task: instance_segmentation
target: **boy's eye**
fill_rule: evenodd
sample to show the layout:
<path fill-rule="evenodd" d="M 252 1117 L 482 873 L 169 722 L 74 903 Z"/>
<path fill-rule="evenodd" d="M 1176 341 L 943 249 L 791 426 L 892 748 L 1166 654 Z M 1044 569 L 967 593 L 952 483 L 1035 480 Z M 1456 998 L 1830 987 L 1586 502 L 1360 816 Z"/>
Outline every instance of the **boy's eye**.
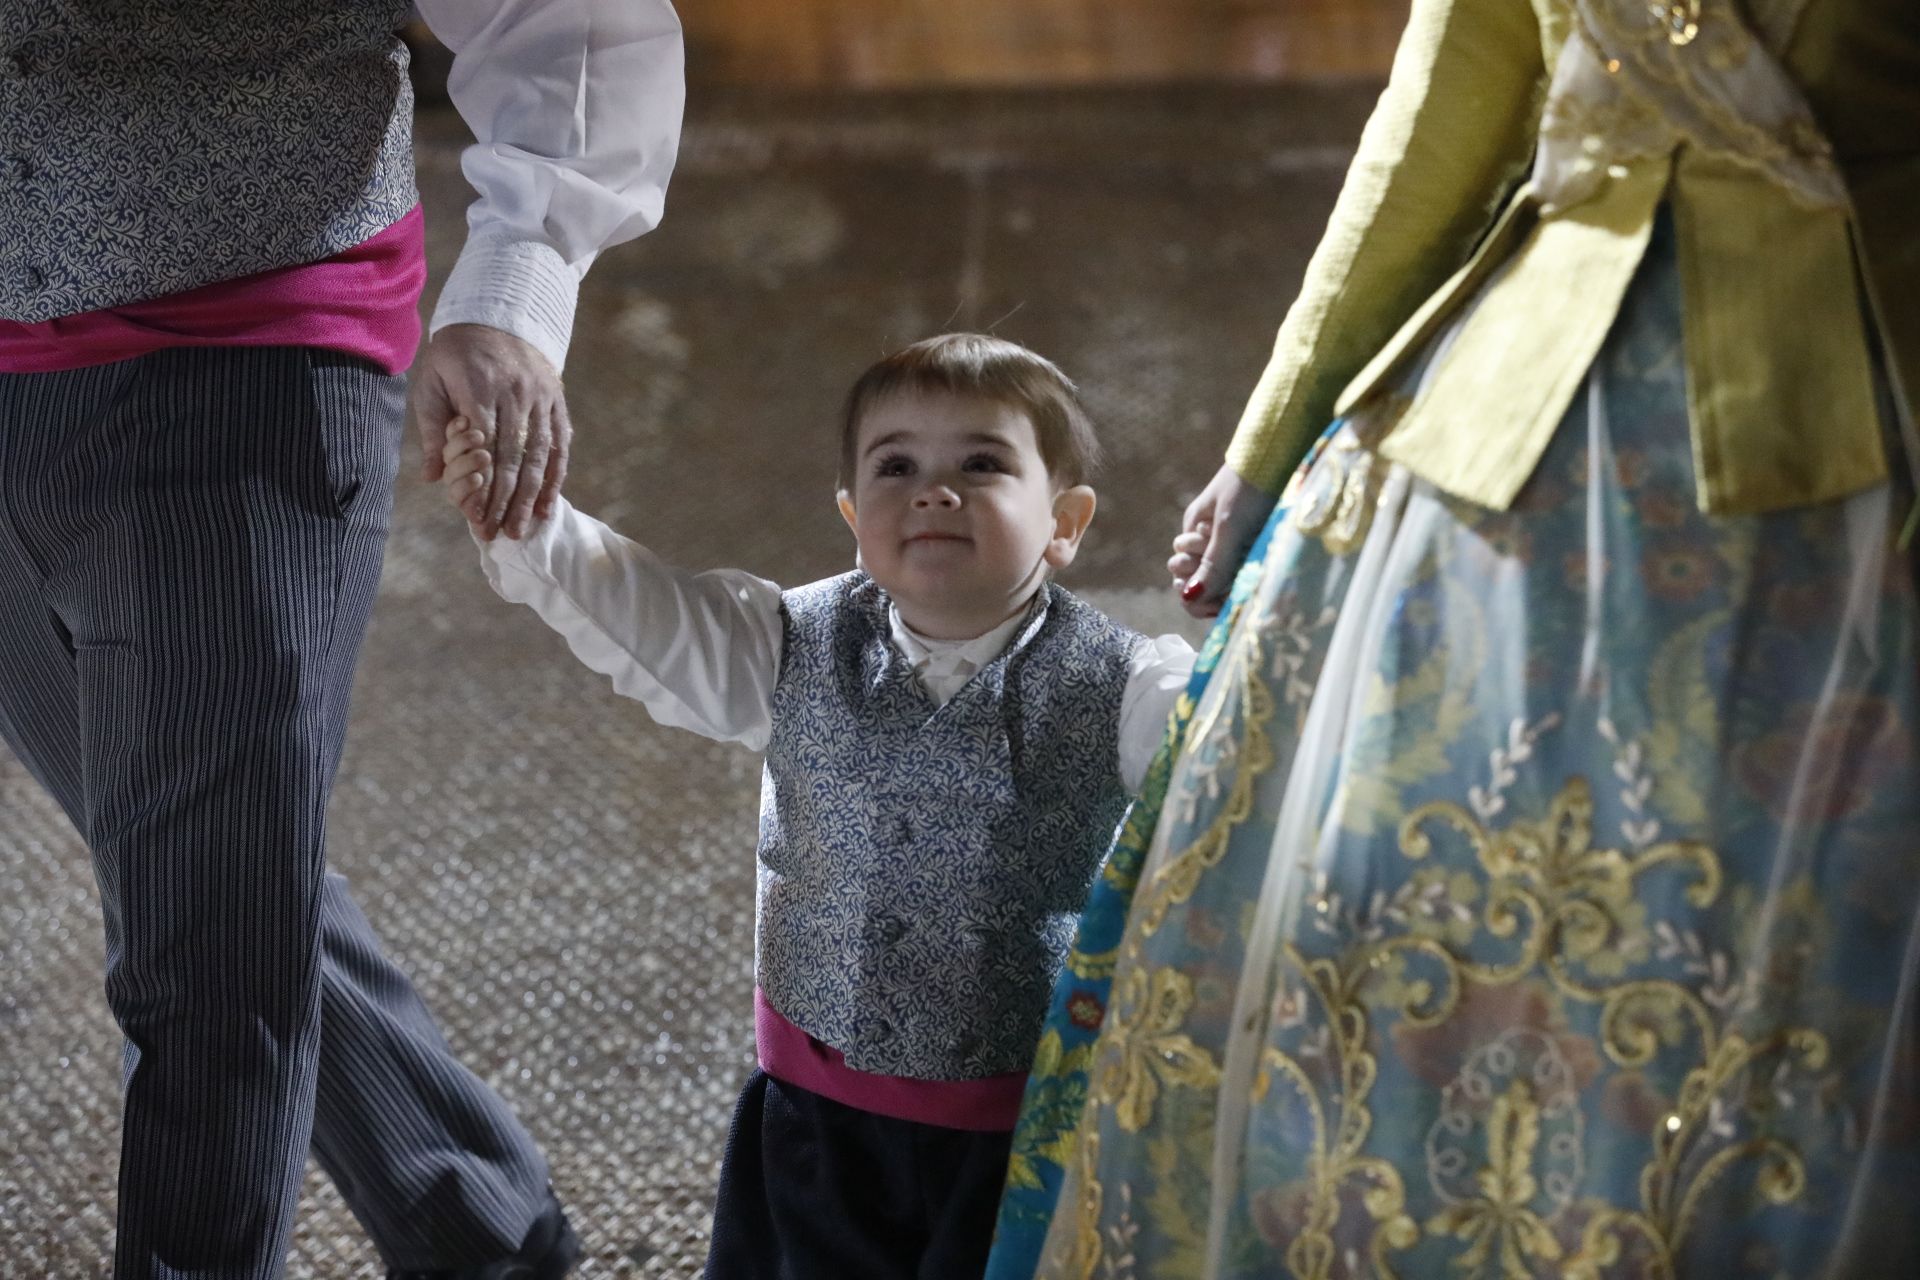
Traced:
<path fill-rule="evenodd" d="M 874 464 L 873 475 L 878 476 L 901 476 L 912 473 L 912 461 L 901 454 L 882 455 Z"/>
<path fill-rule="evenodd" d="M 983 472 L 1002 472 L 1007 469 L 997 455 L 983 453 L 970 456 L 965 462 L 963 469 L 968 471 Z"/>

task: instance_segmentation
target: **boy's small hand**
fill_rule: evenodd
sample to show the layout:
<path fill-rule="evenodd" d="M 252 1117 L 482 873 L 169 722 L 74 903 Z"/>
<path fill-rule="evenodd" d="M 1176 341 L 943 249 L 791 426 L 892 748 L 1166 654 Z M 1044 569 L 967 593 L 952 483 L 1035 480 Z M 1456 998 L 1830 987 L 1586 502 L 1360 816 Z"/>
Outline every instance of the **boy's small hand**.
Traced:
<path fill-rule="evenodd" d="M 457 418 L 449 423 L 442 455 L 442 479 L 449 499 L 475 527 L 480 527 L 486 516 L 485 499 L 491 488 L 492 456 L 482 431 Z"/>

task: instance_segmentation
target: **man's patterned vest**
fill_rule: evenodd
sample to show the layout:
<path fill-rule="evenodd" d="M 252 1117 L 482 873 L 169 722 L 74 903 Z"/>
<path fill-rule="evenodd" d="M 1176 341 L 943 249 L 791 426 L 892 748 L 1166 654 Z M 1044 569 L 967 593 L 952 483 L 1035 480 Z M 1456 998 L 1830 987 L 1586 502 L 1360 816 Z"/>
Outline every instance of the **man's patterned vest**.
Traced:
<path fill-rule="evenodd" d="M 1027 1068 L 1086 893 L 1129 801 L 1117 769 L 1119 712 L 1138 636 L 1051 584 L 1012 644 L 938 709 L 889 637 L 888 598 L 865 574 L 855 573 L 790 591 L 784 597 L 784 654 L 775 691 L 760 818 L 757 965 L 760 988 L 778 1011 L 866 1072 L 926 1079 L 973 1079 Z"/>
<path fill-rule="evenodd" d="M 416 202 L 411 149 L 412 105 L 405 49 L 395 36 L 409 6 L 398 0 L 7 0 L 0 7 L 0 318 L 32 322 L 129 303 L 265 270 L 326 259 L 396 222 Z"/>

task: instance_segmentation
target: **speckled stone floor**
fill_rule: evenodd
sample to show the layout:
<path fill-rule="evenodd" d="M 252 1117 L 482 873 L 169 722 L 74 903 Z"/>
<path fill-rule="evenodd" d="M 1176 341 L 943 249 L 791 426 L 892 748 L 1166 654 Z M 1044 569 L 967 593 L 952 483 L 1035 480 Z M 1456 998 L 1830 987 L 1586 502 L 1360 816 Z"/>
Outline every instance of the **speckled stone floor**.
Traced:
<path fill-rule="evenodd" d="M 584 293 L 568 381 L 577 437 L 572 499 L 687 565 L 739 565 L 788 584 L 847 568 L 851 549 L 832 506 L 834 409 L 849 380 L 882 350 L 946 328 L 989 327 L 1051 355 L 1082 383 L 1111 455 L 1088 548 L 1065 581 L 1137 627 L 1194 632 L 1163 596 L 1161 563 L 1180 508 L 1212 472 L 1332 201 L 1373 92 L 1372 87 L 804 98 L 696 93 L 663 228 L 600 262 Z M 364 652 L 349 748 L 332 807 L 332 857 L 472 1068 L 503 1090 L 541 1139 L 591 1253 L 582 1276 L 692 1277 L 704 1253 L 712 1184 L 731 1100 L 751 1062 L 752 866 L 758 759 L 656 726 L 567 656 L 559 639 L 488 593 L 459 520 L 409 472 L 400 492 L 382 597 Z M 99 910 L 84 849 L 54 806 L 0 748 L 0 1278 L 105 1276 L 118 1134 L 117 1037 L 101 997 Z M 313 1175 L 287 1274 L 325 1280 L 379 1275 L 376 1256 L 328 1184 Z M 422 117 L 420 159 L 436 277 L 459 247 L 458 119 Z"/>

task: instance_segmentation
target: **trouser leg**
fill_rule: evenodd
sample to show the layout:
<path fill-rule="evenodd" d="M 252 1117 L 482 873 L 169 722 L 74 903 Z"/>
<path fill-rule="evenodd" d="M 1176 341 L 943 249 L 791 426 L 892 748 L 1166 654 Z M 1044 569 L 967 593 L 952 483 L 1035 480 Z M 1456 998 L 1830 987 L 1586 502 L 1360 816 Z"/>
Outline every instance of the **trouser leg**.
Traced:
<path fill-rule="evenodd" d="M 502 1098 L 459 1063 L 406 976 L 383 955 L 374 931 L 338 876 L 329 875 L 322 905 L 323 1031 L 313 1148 L 316 1156 L 391 1265 L 403 1269 L 449 1268 L 491 1261 L 514 1251 L 546 1203 L 548 1172 L 543 1156 Z"/>
<path fill-rule="evenodd" d="M 354 661 L 377 583 L 397 451 L 400 384 L 352 361 L 294 349 L 170 352 L 93 370 L 0 377 L 0 637 L 15 656 L 0 672 L 0 730 L 78 825 L 92 850 L 106 920 L 108 1000 L 129 1042 L 115 1272 L 122 1277 L 278 1275 L 314 1117 L 316 1077 L 326 1079 L 325 1102 L 371 1087 L 392 1137 L 360 1146 L 319 1135 L 323 1161 L 355 1191 L 350 1200 L 390 1254 L 425 1243 L 461 1261 L 511 1250 L 544 1199 L 545 1165 L 502 1103 L 454 1065 L 403 979 L 381 960 L 363 919 L 324 877 L 325 806 L 341 744 Z M 436 1188 L 418 1194 L 421 1215 L 402 1233 L 386 1195 L 418 1173 L 416 1145 L 432 1149 Z M 389 1058 L 461 1085 L 389 1094 L 375 1083 Z M 368 1047 L 395 1019 L 411 1025 L 410 1044 Z M 322 1007 L 340 1012 L 337 1046 L 322 1037 Z M 363 975 L 384 965 L 379 1000 L 365 999 Z"/>
<path fill-rule="evenodd" d="M 984 1273 L 1012 1135 L 951 1129 L 864 1112 L 755 1070 L 741 1096 L 727 1138 L 704 1280 L 837 1280 L 854 1275 L 872 1280 L 964 1280 Z"/>

